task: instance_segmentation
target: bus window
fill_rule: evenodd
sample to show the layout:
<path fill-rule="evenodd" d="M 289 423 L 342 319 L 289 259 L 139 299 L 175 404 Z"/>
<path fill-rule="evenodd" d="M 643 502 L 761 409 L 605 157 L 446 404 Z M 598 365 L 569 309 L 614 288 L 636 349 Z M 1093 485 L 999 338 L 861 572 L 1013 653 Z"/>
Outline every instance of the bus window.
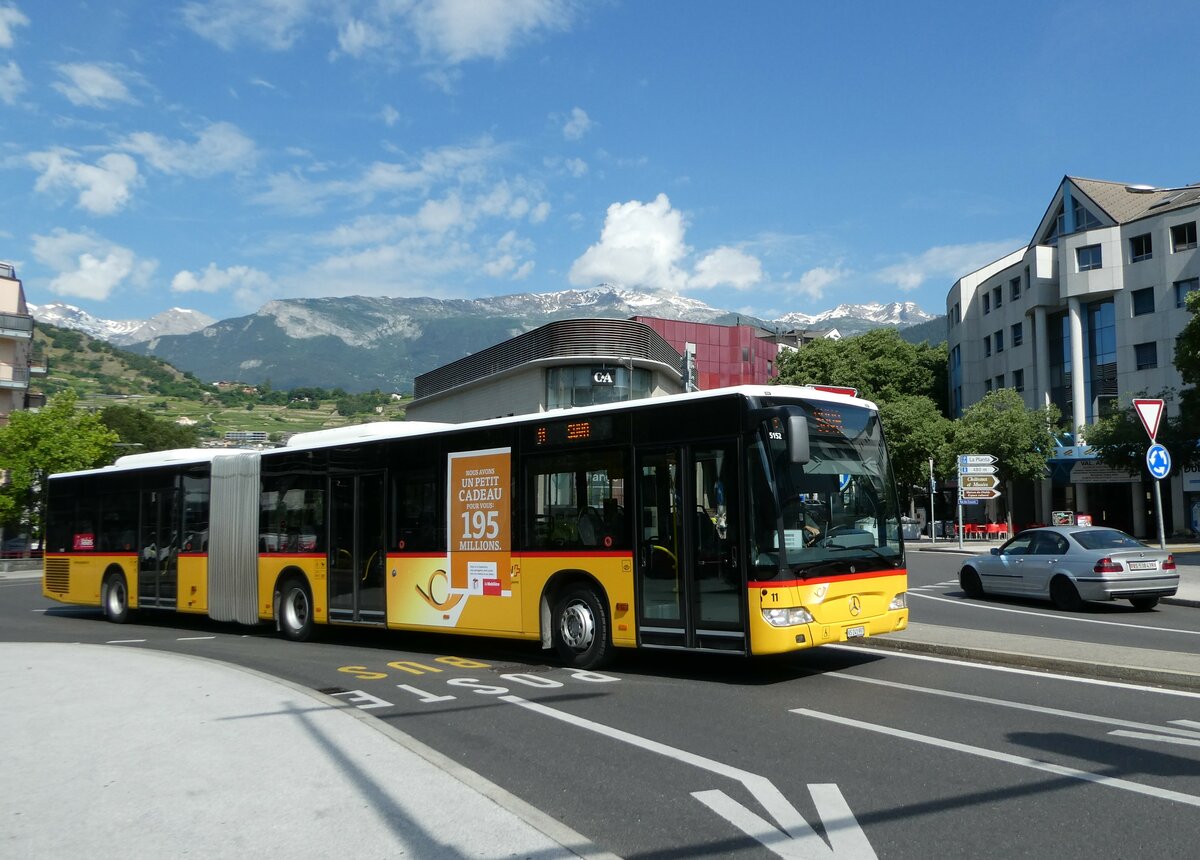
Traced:
<path fill-rule="evenodd" d="M 263 476 L 260 498 L 259 529 L 259 552 L 318 553 L 324 551 L 325 537 L 324 529 L 325 479 L 318 476 L 293 475 L 289 476 Z"/>
<path fill-rule="evenodd" d="M 436 552 L 445 551 L 444 504 L 439 502 L 440 477 L 443 473 L 439 462 L 437 470 L 433 464 L 417 471 L 393 472 L 393 504 L 392 545 L 395 549 L 406 552 Z"/>
<path fill-rule="evenodd" d="M 533 457 L 526 459 L 526 484 L 528 491 L 525 508 L 525 530 L 527 545 L 532 549 L 629 549 L 629 540 L 626 513 L 626 469 L 621 451 L 570 452 Z"/>
<path fill-rule="evenodd" d="M 98 538 L 100 552 L 131 552 L 135 550 L 136 536 L 136 526 L 138 515 L 138 493 L 136 489 L 127 489 L 103 494 L 100 498 L 100 528 Z"/>

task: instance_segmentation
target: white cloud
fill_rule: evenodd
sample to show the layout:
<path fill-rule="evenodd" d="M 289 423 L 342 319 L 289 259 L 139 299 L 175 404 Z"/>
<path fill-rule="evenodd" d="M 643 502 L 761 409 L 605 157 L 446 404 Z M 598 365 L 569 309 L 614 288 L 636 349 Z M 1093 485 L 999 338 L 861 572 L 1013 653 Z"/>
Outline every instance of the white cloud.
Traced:
<path fill-rule="evenodd" d="M 572 177 L 577 178 L 581 178 L 588 173 L 588 164 L 581 159 L 575 158 L 569 158 L 564 163 L 565 167 Z"/>
<path fill-rule="evenodd" d="M 630 287 L 638 286 L 679 291 L 686 287 L 689 275 L 679 266 L 688 251 L 684 241 L 684 224 L 682 214 L 672 208 L 666 195 L 660 193 L 651 203 L 633 202 L 615 203 L 609 206 L 599 242 L 593 245 L 573 263 L 568 276 L 570 283 L 580 286 L 590 286 L 600 282 L 611 282 Z"/>
<path fill-rule="evenodd" d="M 1020 240 L 1007 240 L 1000 242 L 986 242 L 933 247 L 915 257 L 910 257 L 901 262 L 885 267 L 875 273 L 875 279 L 886 284 L 894 284 L 901 290 L 907 292 L 917 289 L 927 280 L 936 279 L 952 282 L 960 277 L 1002 257 L 1022 246 Z"/>
<path fill-rule="evenodd" d="M 847 275 L 847 271 L 839 267 L 832 268 L 816 267 L 805 272 L 794 287 L 794 291 L 813 300 L 819 300 L 823 298 L 825 289 Z"/>
<path fill-rule="evenodd" d="M 13 29 L 18 26 L 25 26 L 29 25 L 29 19 L 14 6 L 2 6 L 0 10 L 0 48 L 12 48 L 14 44 Z"/>
<path fill-rule="evenodd" d="M 215 263 L 210 263 L 203 272 L 196 274 L 186 270 L 179 271 L 171 280 L 171 291 L 182 293 L 192 292 L 215 293 L 236 290 L 263 293 L 268 292 L 272 285 L 272 279 L 264 272 L 245 266 L 232 266 L 223 270 L 218 268 Z"/>
<path fill-rule="evenodd" d="M 384 106 L 381 111 L 380 115 L 384 122 L 389 127 L 394 127 L 402 116 L 396 108 L 389 104 Z"/>
<path fill-rule="evenodd" d="M 98 215 L 111 215 L 122 209 L 129 200 L 133 189 L 138 183 L 138 168 L 133 158 L 121 153 L 111 153 L 103 156 L 94 164 L 87 164 L 74 159 L 75 153 L 68 150 L 31 153 L 27 161 L 42 172 L 35 184 L 35 191 L 48 192 L 64 187 L 78 192 L 77 206 Z"/>
<path fill-rule="evenodd" d="M 139 261 L 131 250 L 86 233 L 71 233 L 58 228 L 52 235 L 33 235 L 33 257 L 58 273 L 47 286 L 51 292 L 61 295 L 97 300 L 106 300 L 115 289 L 127 283 L 139 287 L 145 287 L 157 267 L 157 261 Z"/>
<path fill-rule="evenodd" d="M 313 14 L 311 0 L 209 0 L 209 2 L 188 2 L 183 7 L 183 20 L 196 34 L 226 50 L 231 50 L 241 42 L 256 43 L 272 50 L 287 50 L 299 37 L 301 28 Z"/>
<path fill-rule="evenodd" d="M 574 16 L 576 4 L 559 0 L 505 0 L 501 2 L 481 2 L 477 0 L 432 0 L 412 7 L 410 22 L 425 56 L 456 64 L 479 58 L 503 59 L 512 47 L 537 35 L 540 31 L 567 30 Z"/>
<path fill-rule="evenodd" d="M 387 43 L 387 34 L 361 19 L 350 18 L 339 28 L 338 35 L 339 48 L 345 53 L 356 58 L 362 57 L 369 49 L 382 46 Z"/>
<path fill-rule="evenodd" d="M 26 86 L 22 73 L 17 63 L 9 60 L 8 64 L 0 65 L 0 100 L 10 106 L 15 104 L 18 96 L 25 90 Z"/>
<path fill-rule="evenodd" d="M 136 102 L 123 81 L 118 76 L 119 67 L 109 64 L 62 64 L 56 67 L 63 80 L 53 84 L 54 89 L 60 92 L 74 105 L 87 107 L 108 108 L 114 103 L 132 103 Z"/>
<path fill-rule="evenodd" d="M 762 281 L 762 265 L 758 259 L 737 249 L 726 247 L 719 247 L 699 260 L 695 267 L 695 271 L 687 285 L 693 289 L 705 289 L 721 286 L 730 286 L 738 290 L 747 289 Z"/>
<path fill-rule="evenodd" d="M 564 125 L 562 131 L 564 138 L 568 140 L 580 140 L 588 131 L 591 127 L 592 123 L 587 113 L 579 107 L 575 107 L 572 111 L 570 117 Z"/>
<path fill-rule="evenodd" d="M 147 132 L 138 132 L 128 136 L 120 144 L 122 149 L 142 156 L 152 167 L 166 174 L 180 174 L 193 177 L 208 177 L 224 172 L 237 172 L 252 166 L 257 157 L 256 145 L 234 125 L 223 121 L 211 124 L 201 131 L 193 144 L 172 140 Z"/>

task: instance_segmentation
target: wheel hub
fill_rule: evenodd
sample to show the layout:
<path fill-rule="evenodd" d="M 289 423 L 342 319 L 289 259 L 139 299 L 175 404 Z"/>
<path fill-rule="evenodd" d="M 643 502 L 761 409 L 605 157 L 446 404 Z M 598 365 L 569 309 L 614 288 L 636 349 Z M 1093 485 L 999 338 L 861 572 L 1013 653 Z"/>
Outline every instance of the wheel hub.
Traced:
<path fill-rule="evenodd" d="M 560 632 L 563 642 L 575 651 L 585 651 L 590 647 L 595 635 L 595 620 L 590 610 L 583 602 L 577 601 L 566 607 L 562 615 L 560 626 Z"/>

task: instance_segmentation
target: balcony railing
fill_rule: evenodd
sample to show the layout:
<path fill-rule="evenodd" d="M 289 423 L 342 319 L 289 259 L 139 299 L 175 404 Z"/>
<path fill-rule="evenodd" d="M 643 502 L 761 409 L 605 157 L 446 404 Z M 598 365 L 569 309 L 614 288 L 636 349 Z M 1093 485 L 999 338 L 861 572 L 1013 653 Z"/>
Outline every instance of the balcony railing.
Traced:
<path fill-rule="evenodd" d="M 40 409 L 45 407 L 47 403 L 47 396 L 43 392 L 26 392 L 25 403 L 25 409 Z"/>
<path fill-rule="evenodd" d="M 29 359 L 29 372 L 33 375 L 46 375 L 48 372 L 48 359 L 44 352 L 39 351 L 33 353 Z"/>
<path fill-rule="evenodd" d="M 5 313 L 0 313 L 0 336 L 15 338 L 33 338 L 34 321 L 32 316 L 28 315 Z"/>
<path fill-rule="evenodd" d="M 30 371 L 28 367 L 0 363 L 0 388 L 5 389 L 24 389 L 28 387 L 29 383 Z"/>

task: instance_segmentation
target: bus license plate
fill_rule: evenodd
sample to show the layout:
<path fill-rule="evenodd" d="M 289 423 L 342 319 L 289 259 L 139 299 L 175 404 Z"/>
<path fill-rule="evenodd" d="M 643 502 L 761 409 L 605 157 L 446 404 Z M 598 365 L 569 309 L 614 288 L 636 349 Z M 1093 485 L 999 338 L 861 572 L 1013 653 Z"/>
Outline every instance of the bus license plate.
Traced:
<path fill-rule="evenodd" d="M 865 636 L 865 626 L 854 626 L 856 627 L 847 628 L 846 633 L 847 639 L 854 638 L 860 638 Z"/>
<path fill-rule="evenodd" d="M 1153 570 L 1157 568 L 1157 563 L 1153 561 L 1134 561 L 1129 563 L 1130 570 Z"/>

